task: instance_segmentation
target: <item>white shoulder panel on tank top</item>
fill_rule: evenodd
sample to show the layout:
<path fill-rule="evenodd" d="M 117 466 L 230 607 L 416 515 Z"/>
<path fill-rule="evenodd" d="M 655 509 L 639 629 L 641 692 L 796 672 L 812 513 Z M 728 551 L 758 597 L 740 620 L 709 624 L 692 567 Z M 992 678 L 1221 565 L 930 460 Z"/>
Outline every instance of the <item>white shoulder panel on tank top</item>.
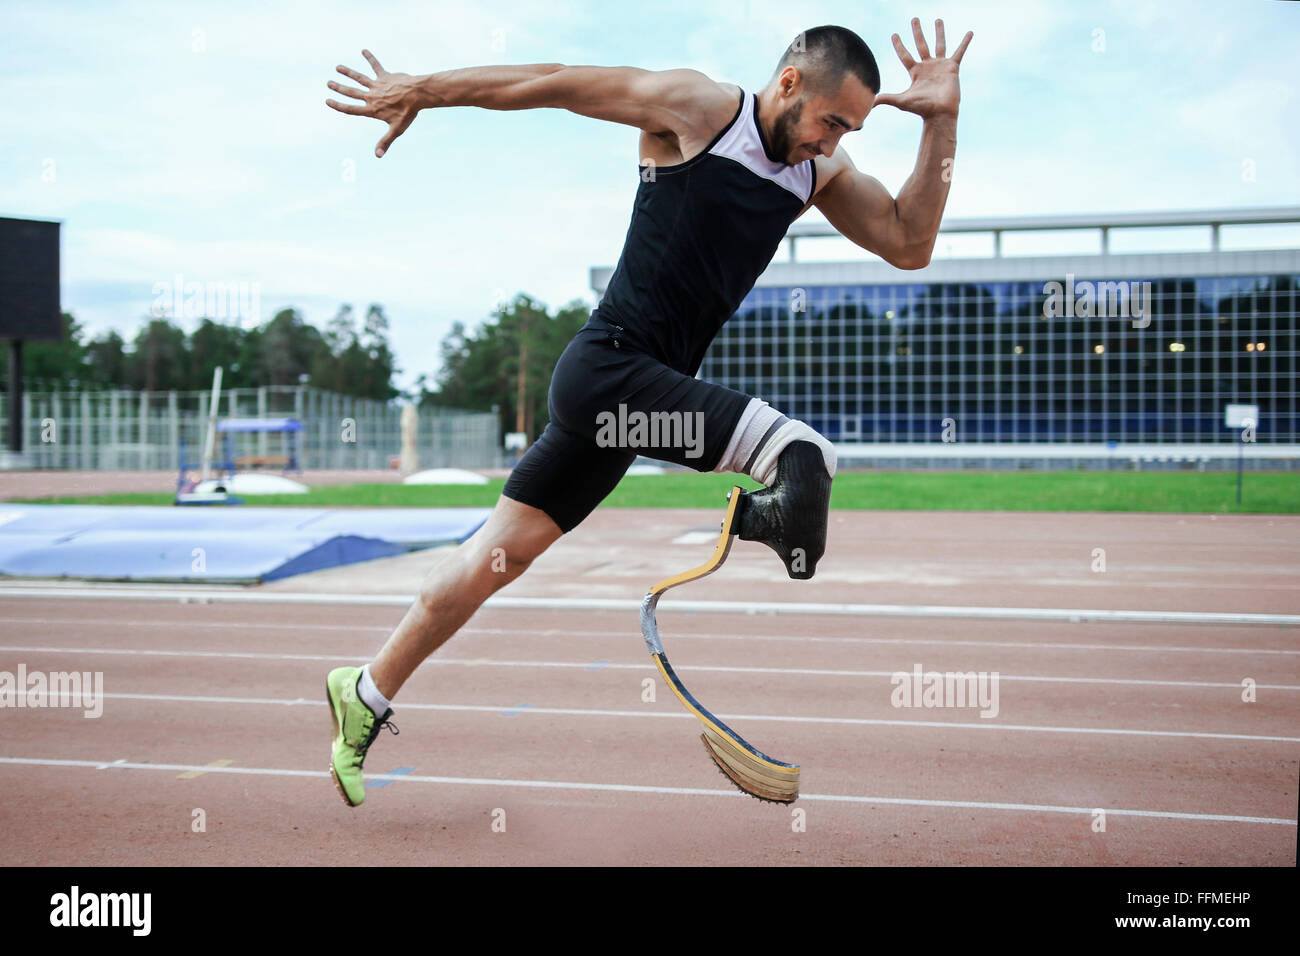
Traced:
<path fill-rule="evenodd" d="M 806 204 L 810 199 L 814 184 L 813 160 L 807 160 L 794 166 L 771 162 L 764 149 L 755 114 L 755 97 L 745 92 L 740 114 L 732 125 L 710 149 L 710 154 L 726 157 L 739 163 L 756 175 L 775 183 L 788 191 Z"/>

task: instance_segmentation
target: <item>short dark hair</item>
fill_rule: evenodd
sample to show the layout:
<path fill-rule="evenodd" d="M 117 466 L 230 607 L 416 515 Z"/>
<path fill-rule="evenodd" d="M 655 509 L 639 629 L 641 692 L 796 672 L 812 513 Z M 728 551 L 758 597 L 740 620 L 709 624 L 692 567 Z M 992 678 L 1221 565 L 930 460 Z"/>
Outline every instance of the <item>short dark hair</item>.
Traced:
<path fill-rule="evenodd" d="M 817 92 L 838 91 L 846 74 L 852 74 L 875 94 L 879 94 L 880 78 L 877 63 L 867 44 L 853 31 L 839 26 L 827 25 L 809 29 L 798 35 L 785 51 L 777 67 L 776 75 L 789 65 L 798 68 L 811 89 Z"/>

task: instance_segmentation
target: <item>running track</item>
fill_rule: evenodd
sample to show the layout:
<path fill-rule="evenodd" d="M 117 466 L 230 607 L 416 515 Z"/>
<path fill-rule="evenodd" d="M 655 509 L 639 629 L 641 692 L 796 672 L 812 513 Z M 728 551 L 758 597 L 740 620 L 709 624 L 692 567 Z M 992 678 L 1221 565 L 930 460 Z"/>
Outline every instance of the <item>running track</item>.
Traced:
<path fill-rule="evenodd" d="M 395 565 L 346 572 L 356 587 L 340 588 L 342 570 L 280 582 L 277 588 L 173 591 L 12 583 L 0 590 L 0 671 L 103 671 L 106 699 L 100 720 L 71 709 L 0 709 L 0 828 L 10 865 L 367 864 L 476 864 L 1286 865 L 1294 862 L 1300 747 L 1300 608 L 1295 582 L 1300 521 L 1278 518 L 1205 519 L 1193 516 L 848 514 L 833 533 L 834 561 L 812 582 L 785 582 L 773 556 L 743 542 L 718 575 L 665 597 L 658 617 L 671 661 L 695 695 L 765 752 L 802 765 L 802 797 L 793 808 L 756 802 L 732 789 L 706 756 L 695 723 L 657 679 L 636 627 L 637 589 L 627 576 L 683 570 L 711 549 L 681 534 L 718 520 L 712 512 L 661 511 L 629 528 L 628 512 L 604 510 L 559 544 L 417 672 L 397 700 L 398 737 L 384 733 L 371 750 L 367 804 L 353 811 L 342 804 L 326 772 L 330 722 L 321 691 L 329 668 L 362 660 L 384 641 L 412 588 Z M 891 673 L 922 669 L 999 673 L 999 712 L 892 707 Z M 1103 586 L 1087 561 L 1095 544 L 1111 549 Z M 638 567 L 604 561 L 621 548 L 634 550 Z M 1257 701 L 1242 702 L 1242 680 L 1255 681 Z M 193 832 L 195 810 L 204 812 L 206 831 Z"/>

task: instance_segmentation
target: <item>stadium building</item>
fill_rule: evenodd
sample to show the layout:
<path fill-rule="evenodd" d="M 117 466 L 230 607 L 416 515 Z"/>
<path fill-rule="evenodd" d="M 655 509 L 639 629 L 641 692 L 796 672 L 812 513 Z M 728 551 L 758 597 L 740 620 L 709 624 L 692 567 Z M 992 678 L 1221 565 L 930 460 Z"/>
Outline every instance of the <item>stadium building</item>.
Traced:
<path fill-rule="evenodd" d="M 982 233 L 992 252 L 981 257 L 936 259 L 923 270 L 902 271 L 878 259 L 832 262 L 798 260 L 804 242 L 838 234 L 826 223 L 796 222 L 784 242 L 789 261 L 774 261 L 715 340 L 700 369 L 700 377 L 755 395 L 818 429 L 851 457 L 889 461 L 912 458 L 1031 459 L 1069 463 L 1088 458 L 1235 464 L 1240 444 L 1257 464 L 1295 459 L 1300 451 L 1300 408 L 1297 404 L 1297 312 L 1300 307 L 1300 249 L 1244 249 L 1253 231 L 1300 223 L 1300 207 L 1216 211 L 946 220 L 942 236 Z M 1170 229 L 1198 237 L 1204 251 L 1115 252 L 1126 230 Z M 1084 229 L 1097 237 L 1096 254 L 1042 255 L 1054 241 Z M 1228 405 L 1257 406 L 1258 421 L 1243 443 L 1241 429 L 1224 426 Z M 592 287 L 601 296 L 613 269 L 591 269 Z M 1004 238 L 1027 248 L 1030 254 L 1004 255 Z"/>

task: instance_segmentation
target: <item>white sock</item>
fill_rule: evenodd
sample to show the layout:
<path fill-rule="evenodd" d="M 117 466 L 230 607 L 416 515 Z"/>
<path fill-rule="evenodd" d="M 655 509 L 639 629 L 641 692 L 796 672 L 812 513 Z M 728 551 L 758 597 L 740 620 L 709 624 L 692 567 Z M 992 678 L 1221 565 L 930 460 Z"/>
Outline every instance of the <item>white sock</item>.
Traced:
<path fill-rule="evenodd" d="M 751 461 L 770 432 L 789 419 L 766 402 L 757 398 L 751 398 L 736 426 L 725 451 L 713 471 L 718 473 L 727 472 L 748 475 Z"/>
<path fill-rule="evenodd" d="M 801 420 L 788 420 L 773 433 L 758 452 L 748 474 L 763 485 L 769 485 L 775 480 L 780 453 L 793 441 L 808 441 L 814 443 L 821 450 L 825 466 L 830 477 L 834 478 L 837 466 L 837 454 L 832 443 Z"/>
<path fill-rule="evenodd" d="M 376 716 L 381 717 L 391 709 L 391 704 L 381 693 L 374 682 L 370 672 L 370 666 L 368 663 L 363 669 L 357 685 L 357 691 L 358 697 Z"/>

